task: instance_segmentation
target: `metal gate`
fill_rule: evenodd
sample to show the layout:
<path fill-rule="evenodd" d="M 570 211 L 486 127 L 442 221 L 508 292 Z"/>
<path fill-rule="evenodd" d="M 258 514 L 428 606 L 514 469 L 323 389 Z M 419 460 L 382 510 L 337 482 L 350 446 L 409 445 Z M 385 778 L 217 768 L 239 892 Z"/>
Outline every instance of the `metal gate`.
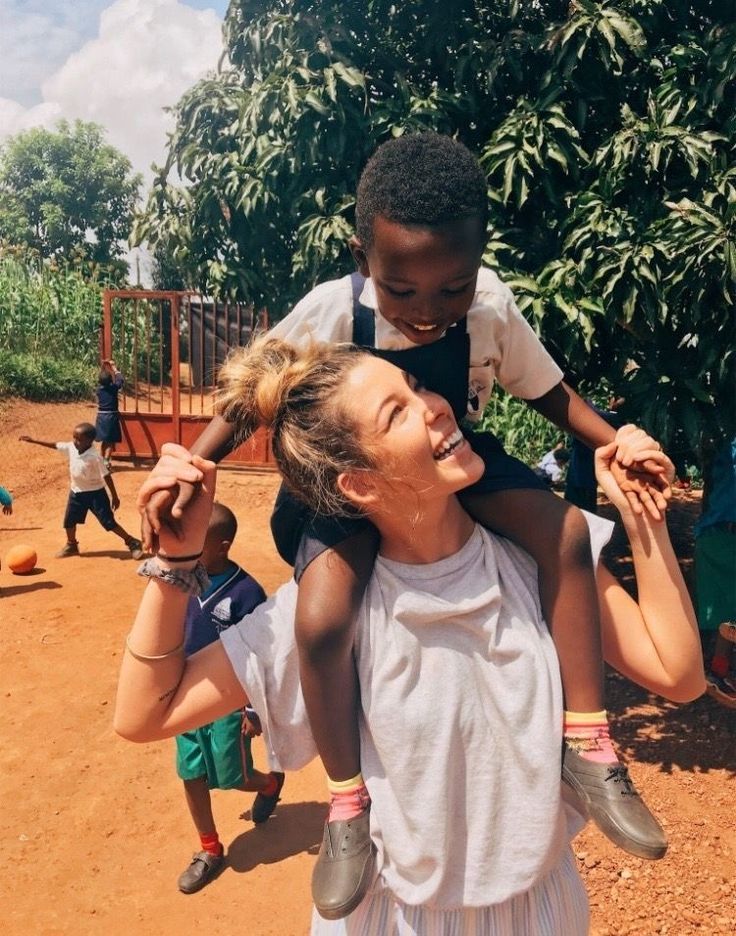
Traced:
<path fill-rule="evenodd" d="M 116 448 L 116 453 L 143 458 L 157 457 L 164 442 L 171 441 L 190 447 L 212 417 L 217 372 L 231 348 L 246 344 L 254 332 L 268 328 L 267 314 L 235 303 L 221 303 L 189 292 L 136 290 L 105 290 L 103 296 L 103 326 L 100 356 L 113 359 L 125 379 L 119 398 L 123 440 Z M 226 462 L 244 465 L 273 465 L 267 431 L 261 430 L 226 458 Z"/>

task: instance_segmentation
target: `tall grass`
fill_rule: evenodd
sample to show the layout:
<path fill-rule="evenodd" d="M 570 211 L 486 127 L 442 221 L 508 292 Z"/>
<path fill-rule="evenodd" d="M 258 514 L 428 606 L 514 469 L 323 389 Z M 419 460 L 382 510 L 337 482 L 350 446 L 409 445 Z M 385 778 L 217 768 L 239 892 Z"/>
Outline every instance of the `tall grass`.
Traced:
<path fill-rule="evenodd" d="M 484 430 L 493 432 L 502 442 L 507 452 L 531 466 L 536 465 L 544 454 L 564 439 L 564 433 L 545 418 L 535 411 L 526 403 L 496 388 L 487 406 L 478 428 Z"/>
<path fill-rule="evenodd" d="M 46 262 L 21 249 L 6 248 L 0 251 L 0 395 L 13 394 L 36 400 L 73 399 L 88 397 L 95 382 L 102 315 L 102 289 L 105 284 L 94 273 L 86 278 L 75 264 Z"/>

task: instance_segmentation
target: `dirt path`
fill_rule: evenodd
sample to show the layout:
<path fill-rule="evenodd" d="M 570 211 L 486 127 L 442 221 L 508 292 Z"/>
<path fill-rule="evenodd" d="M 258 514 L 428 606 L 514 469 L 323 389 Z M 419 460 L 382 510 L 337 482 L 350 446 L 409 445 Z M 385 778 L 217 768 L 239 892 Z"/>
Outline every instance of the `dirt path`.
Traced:
<path fill-rule="evenodd" d="M 320 837 L 325 805 L 323 777 L 318 763 L 286 779 L 282 803 L 264 829 L 249 822 L 250 794 L 216 793 L 215 810 L 229 853 L 228 867 L 218 880 L 196 896 L 179 895 L 175 881 L 197 846 L 173 765 L 172 742 L 135 746 L 116 738 L 110 725 L 121 647 L 143 585 L 124 549 L 92 521 L 79 530 L 83 557 L 66 561 L 52 558 L 63 541 L 61 523 L 67 488 L 67 466 L 55 452 L 15 442 L 20 432 L 51 440 L 67 438 L 74 423 L 95 413 L 88 405 L 37 406 L 18 404 L 0 409 L 0 479 L 16 496 L 16 514 L 0 518 L 0 558 L 17 542 L 31 542 L 39 554 L 38 574 L 20 578 L 0 569 L 0 615 L 5 643 L 0 665 L 3 725 L 0 835 L 0 892 L 4 933 L 42 936 L 126 933 L 135 936 L 207 933 L 253 936 L 301 936 L 309 930 L 309 876 Z M 724 934 L 734 932 L 736 717 L 705 698 L 685 707 L 665 704 L 611 674 L 608 699 L 616 717 L 615 735 L 632 763 L 632 772 L 667 828 L 672 846 L 664 861 L 649 864 L 617 852 L 595 830 L 587 829 L 574 843 L 590 891 L 595 935 Z M 266 523 L 278 481 L 272 473 L 221 471 L 218 498 L 235 508 L 242 524 L 233 555 L 270 590 L 289 577 L 289 570 L 275 555 Z M 145 470 L 121 463 L 114 473 L 122 504 L 118 519 L 128 530 L 138 529 L 133 500 Z M 691 555 L 691 528 L 699 507 L 697 495 L 679 496 L 671 517 L 683 556 Z M 617 564 L 624 577 L 629 572 L 625 558 Z M 256 761 L 263 763 L 262 749 L 256 745 Z"/>

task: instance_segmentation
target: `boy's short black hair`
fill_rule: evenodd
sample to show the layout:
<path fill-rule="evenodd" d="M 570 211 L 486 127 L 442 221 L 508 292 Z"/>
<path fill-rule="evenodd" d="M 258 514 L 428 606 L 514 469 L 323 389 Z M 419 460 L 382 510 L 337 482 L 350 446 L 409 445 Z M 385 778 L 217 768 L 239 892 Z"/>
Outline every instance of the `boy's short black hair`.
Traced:
<path fill-rule="evenodd" d="M 78 433 L 83 437 L 95 441 L 96 437 L 96 427 L 92 424 L 88 422 L 83 422 L 78 424 L 74 427 L 74 431 Z"/>
<path fill-rule="evenodd" d="M 358 185 L 356 200 L 356 233 L 363 246 L 368 247 L 372 243 L 374 219 L 380 215 L 391 221 L 410 226 L 433 227 L 468 218 L 478 218 L 481 238 L 485 244 L 488 213 L 487 181 L 478 161 L 461 142 L 430 131 L 416 134 L 408 134 L 385 142 L 377 149 L 365 166 Z"/>
<path fill-rule="evenodd" d="M 104 368 L 100 370 L 98 378 L 98 384 L 101 386 L 109 386 L 113 383 L 113 378 L 111 372 Z"/>
<path fill-rule="evenodd" d="M 230 508 L 219 502 L 215 501 L 212 505 L 212 511 L 208 527 L 208 534 L 213 531 L 222 539 L 232 543 L 236 535 L 238 526 L 236 517 Z"/>

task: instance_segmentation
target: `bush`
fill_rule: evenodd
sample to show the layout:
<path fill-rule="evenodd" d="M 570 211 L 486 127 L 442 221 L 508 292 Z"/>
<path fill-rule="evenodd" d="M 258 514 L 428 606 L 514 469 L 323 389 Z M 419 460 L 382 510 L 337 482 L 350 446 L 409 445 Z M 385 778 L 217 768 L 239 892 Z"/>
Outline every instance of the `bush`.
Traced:
<path fill-rule="evenodd" d="M 485 410 L 478 429 L 493 432 L 504 445 L 506 451 L 530 466 L 536 465 L 545 453 L 551 450 L 564 437 L 562 431 L 524 402 L 497 389 L 492 396 Z"/>
<path fill-rule="evenodd" d="M 95 366 L 82 360 L 52 356 L 14 352 L 0 349 L 0 396 L 15 396 L 34 401 L 67 401 L 90 398 L 92 388 L 96 385 L 97 371 Z"/>

